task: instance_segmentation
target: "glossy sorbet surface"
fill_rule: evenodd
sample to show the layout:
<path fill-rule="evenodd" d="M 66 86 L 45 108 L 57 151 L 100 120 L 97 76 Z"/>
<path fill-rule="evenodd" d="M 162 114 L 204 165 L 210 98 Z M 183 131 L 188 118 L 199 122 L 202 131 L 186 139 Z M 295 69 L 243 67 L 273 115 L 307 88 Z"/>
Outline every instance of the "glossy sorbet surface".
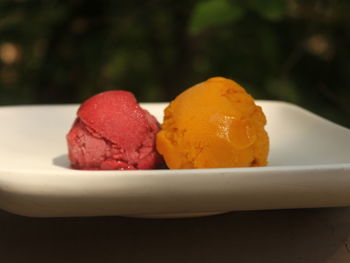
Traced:
<path fill-rule="evenodd" d="M 178 96 L 169 105 L 165 110 L 164 121 L 156 139 L 157 150 L 162 155 L 168 167 L 172 169 L 215 168 L 261 166 L 266 166 L 269 149 L 269 139 L 264 127 L 266 123 L 266 119 L 261 107 L 256 105 L 253 98 L 240 86 L 232 80 L 220 77 L 213 77 L 186 90 Z"/>

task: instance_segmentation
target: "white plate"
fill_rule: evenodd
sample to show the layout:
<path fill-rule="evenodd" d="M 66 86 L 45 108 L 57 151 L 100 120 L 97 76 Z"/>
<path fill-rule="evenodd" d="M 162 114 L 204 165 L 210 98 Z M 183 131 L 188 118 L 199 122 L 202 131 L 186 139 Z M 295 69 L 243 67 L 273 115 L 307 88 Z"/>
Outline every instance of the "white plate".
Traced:
<path fill-rule="evenodd" d="M 281 102 L 257 101 L 263 108 L 268 120 L 267 129 L 271 139 L 270 164 L 266 167 L 183 170 L 103 171 L 80 171 L 70 169 L 66 153 L 67 151 L 65 137 L 75 117 L 78 105 L 32 106 L 0 107 L 1 136 L 0 141 L 0 208 L 21 215 L 44 217 L 69 216 L 91 216 L 114 215 L 138 217 L 179 217 L 207 215 L 229 211 L 246 210 L 344 206 L 350 205 L 350 130 L 339 126 L 291 104 Z M 165 103 L 142 104 L 161 121 Z"/>

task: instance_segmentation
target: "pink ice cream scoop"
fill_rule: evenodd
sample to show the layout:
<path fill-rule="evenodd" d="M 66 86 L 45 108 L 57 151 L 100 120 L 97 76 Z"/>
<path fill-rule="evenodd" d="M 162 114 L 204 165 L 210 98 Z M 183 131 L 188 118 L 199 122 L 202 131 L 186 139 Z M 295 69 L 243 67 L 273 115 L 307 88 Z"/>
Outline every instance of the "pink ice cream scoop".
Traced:
<path fill-rule="evenodd" d="M 155 148 L 155 137 L 160 128 L 160 126 L 155 117 L 145 110 L 140 107 L 136 99 L 131 92 L 117 90 L 119 91 L 109 91 L 98 94 L 92 97 L 83 103 L 78 110 L 76 119 L 71 129 L 66 137 L 68 142 L 69 158 L 71 162 L 71 167 L 76 169 L 95 170 L 121 170 L 144 169 L 152 169 L 156 168 L 162 164 L 162 160 Z"/>

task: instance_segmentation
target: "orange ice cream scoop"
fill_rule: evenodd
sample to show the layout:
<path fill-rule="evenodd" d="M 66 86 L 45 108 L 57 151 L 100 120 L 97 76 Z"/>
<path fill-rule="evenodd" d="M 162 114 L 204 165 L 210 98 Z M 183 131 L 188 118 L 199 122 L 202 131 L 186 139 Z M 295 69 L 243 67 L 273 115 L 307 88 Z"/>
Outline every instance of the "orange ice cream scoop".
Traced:
<path fill-rule="evenodd" d="M 164 158 L 167 165 L 170 169 L 215 168 L 261 166 L 266 166 L 269 149 L 269 139 L 264 127 L 266 123 L 266 119 L 261 107 L 256 105 L 253 98 L 239 85 L 232 80 L 221 77 L 213 77 L 188 89 L 174 99 L 165 110 L 164 120 L 161 129 L 156 138 L 156 146 L 158 151 Z"/>

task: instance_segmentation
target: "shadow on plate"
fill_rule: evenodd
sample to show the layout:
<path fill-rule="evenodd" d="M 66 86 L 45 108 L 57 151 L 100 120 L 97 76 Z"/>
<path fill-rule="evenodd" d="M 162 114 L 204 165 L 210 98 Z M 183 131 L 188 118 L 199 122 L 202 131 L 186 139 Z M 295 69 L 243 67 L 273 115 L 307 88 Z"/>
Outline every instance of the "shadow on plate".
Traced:
<path fill-rule="evenodd" d="M 68 158 L 68 155 L 67 154 L 63 154 L 58 156 L 54 158 L 53 159 L 53 164 L 56 166 L 62 167 L 64 168 L 68 168 L 66 169 L 70 168 L 70 162 Z"/>

